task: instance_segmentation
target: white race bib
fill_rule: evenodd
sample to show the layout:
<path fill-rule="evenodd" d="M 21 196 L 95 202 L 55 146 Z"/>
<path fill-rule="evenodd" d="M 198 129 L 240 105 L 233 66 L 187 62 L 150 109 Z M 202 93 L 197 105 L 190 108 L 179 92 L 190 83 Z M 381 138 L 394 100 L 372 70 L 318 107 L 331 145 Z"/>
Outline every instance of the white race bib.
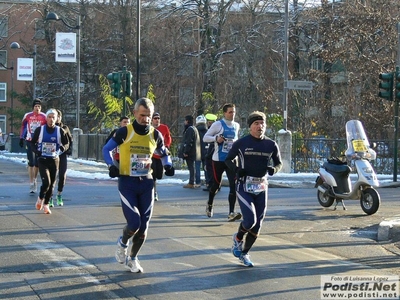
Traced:
<path fill-rule="evenodd" d="M 230 149 L 231 149 L 233 144 L 233 140 L 226 140 L 223 142 L 222 149 L 221 151 L 225 153 L 228 153 Z"/>
<path fill-rule="evenodd" d="M 262 192 L 266 190 L 267 186 L 266 177 L 258 177 L 246 176 L 246 180 L 244 184 L 244 190 L 249 193 L 257 194 Z"/>
<path fill-rule="evenodd" d="M 130 176 L 145 176 L 149 174 L 150 172 L 152 161 L 150 156 L 148 155 L 142 155 L 132 154 L 131 157 L 130 161 L 131 167 Z"/>
<path fill-rule="evenodd" d="M 56 148 L 56 143 L 43 142 L 42 145 L 42 155 L 47 156 L 55 156 L 56 151 L 57 147 Z"/>

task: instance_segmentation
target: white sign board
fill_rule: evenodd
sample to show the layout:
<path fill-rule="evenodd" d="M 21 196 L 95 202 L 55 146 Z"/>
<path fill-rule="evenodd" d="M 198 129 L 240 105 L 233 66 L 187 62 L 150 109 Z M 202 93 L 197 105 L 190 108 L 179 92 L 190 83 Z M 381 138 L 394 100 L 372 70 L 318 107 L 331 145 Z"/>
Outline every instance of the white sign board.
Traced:
<path fill-rule="evenodd" d="M 287 81 L 287 87 L 288 89 L 301 90 L 311 90 L 313 89 L 314 83 L 310 81 L 296 81 L 291 80 Z"/>
<path fill-rule="evenodd" d="M 76 33 L 65 33 L 57 32 L 56 35 L 56 62 L 76 62 L 76 43 L 77 45 Z"/>
<path fill-rule="evenodd" d="M 17 63 L 17 80 L 22 81 L 33 81 L 33 59 L 31 58 L 18 58 Z"/>

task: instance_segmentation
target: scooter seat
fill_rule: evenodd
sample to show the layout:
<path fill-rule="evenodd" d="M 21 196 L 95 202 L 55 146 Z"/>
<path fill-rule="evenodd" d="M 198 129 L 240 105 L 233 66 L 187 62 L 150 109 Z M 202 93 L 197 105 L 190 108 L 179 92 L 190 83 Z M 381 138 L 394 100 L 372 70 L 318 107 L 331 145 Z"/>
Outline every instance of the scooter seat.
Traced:
<path fill-rule="evenodd" d="M 351 172 L 351 168 L 346 164 L 341 165 L 329 163 L 328 161 L 324 162 L 323 167 L 329 172 L 340 173 L 338 174 L 346 175 L 350 173 Z"/>

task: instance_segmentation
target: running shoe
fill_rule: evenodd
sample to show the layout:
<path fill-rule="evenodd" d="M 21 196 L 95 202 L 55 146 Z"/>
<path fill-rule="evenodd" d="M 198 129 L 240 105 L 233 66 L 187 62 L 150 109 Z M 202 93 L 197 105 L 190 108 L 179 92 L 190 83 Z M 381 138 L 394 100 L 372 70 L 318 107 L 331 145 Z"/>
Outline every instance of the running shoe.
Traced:
<path fill-rule="evenodd" d="M 158 201 L 158 196 L 157 192 L 154 192 L 154 200 L 157 201 Z"/>
<path fill-rule="evenodd" d="M 228 216 L 228 222 L 233 222 L 233 221 L 241 219 L 242 217 L 241 213 L 231 212 Z"/>
<path fill-rule="evenodd" d="M 37 210 L 42 210 L 43 208 L 43 206 L 44 200 L 39 198 L 38 196 L 38 198 L 35 206 Z"/>
<path fill-rule="evenodd" d="M 250 259 L 250 255 L 246 253 L 242 253 L 239 258 L 242 263 L 246 266 L 249 267 L 253 267 L 254 265 L 253 263 Z"/>
<path fill-rule="evenodd" d="M 63 206 L 63 202 L 62 195 L 57 195 L 57 205 L 59 206 Z"/>
<path fill-rule="evenodd" d="M 123 244 L 121 240 L 122 238 L 122 236 L 118 238 L 117 245 L 117 249 L 115 253 L 115 257 L 118 263 L 122 263 L 121 264 L 125 262 L 127 254 L 127 251 L 128 245 Z"/>
<path fill-rule="evenodd" d="M 49 201 L 49 207 L 54 207 L 54 203 L 52 197 Z"/>
<path fill-rule="evenodd" d="M 31 183 L 30 186 L 30 193 L 35 193 L 36 190 L 35 187 L 34 183 Z"/>
<path fill-rule="evenodd" d="M 125 267 L 131 271 L 131 272 L 135 273 L 139 273 L 143 272 L 143 269 L 140 264 L 139 260 L 135 257 L 133 258 L 129 256 L 127 256 L 125 262 Z"/>
<path fill-rule="evenodd" d="M 51 211 L 48 204 L 46 205 L 44 205 L 43 208 L 45 214 L 51 214 Z"/>
<path fill-rule="evenodd" d="M 236 257 L 239 258 L 242 252 L 243 241 L 238 241 L 236 237 L 237 235 L 237 233 L 236 232 L 233 236 L 233 244 L 231 250 L 232 250 L 232 254 Z"/>
<path fill-rule="evenodd" d="M 211 218 L 213 215 L 213 207 L 212 205 L 208 205 L 207 203 L 206 209 L 206 213 L 207 217 Z"/>
<path fill-rule="evenodd" d="M 34 180 L 33 185 L 33 192 L 36 193 L 37 189 L 37 180 Z"/>

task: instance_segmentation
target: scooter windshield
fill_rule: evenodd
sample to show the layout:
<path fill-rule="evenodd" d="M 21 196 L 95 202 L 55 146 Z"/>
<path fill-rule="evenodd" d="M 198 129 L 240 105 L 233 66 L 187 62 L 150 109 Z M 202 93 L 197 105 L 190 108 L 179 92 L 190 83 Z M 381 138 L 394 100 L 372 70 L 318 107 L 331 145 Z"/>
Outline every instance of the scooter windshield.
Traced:
<path fill-rule="evenodd" d="M 362 123 L 358 120 L 351 120 L 346 123 L 346 127 L 347 149 L 345 154 L 348 160 L 357 159 L 363 159 L 374 160 L 376 157 L 376 152 L 371 148 L 367 137 L 364 130 Z"/>

